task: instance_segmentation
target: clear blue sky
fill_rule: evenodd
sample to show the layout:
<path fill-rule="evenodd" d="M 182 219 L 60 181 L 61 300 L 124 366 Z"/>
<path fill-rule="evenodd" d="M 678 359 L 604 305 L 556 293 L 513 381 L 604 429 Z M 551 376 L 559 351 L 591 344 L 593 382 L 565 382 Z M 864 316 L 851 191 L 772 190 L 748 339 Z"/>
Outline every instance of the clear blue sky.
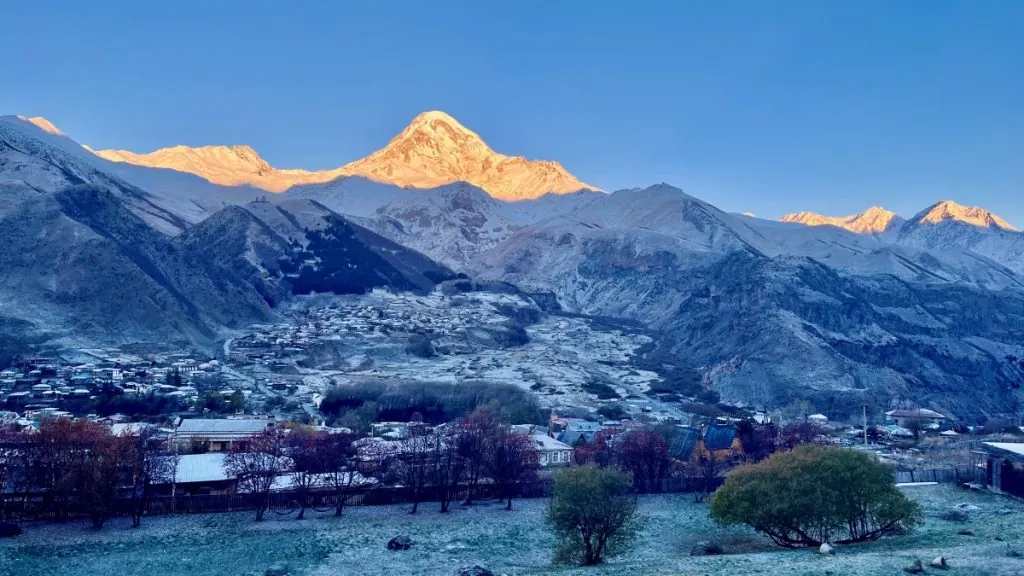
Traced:
<path fill-rule="evenodd" d="M 937 0 L 735 2 L 469 1 L 350 2 L 208 1 L 142 2 L 11 0 L 4 3 L 0 41 L 0 112 L 46 116 L 78 141 L 95 146 L 147 151 L 174 144 L 250 144 L 277 167 L 332 168 L 379 148 L 421 110 L 443 109 L 483 136 L 498 151 L 560 161 L 583 180 L 610 190 L 667 181 L 725 209 L 771 217 L 803 209 L 843 215 L 879 203 L 908 216 L 938 199 L 950 198 L 992 209 L 1024 228 L 1024 2 L 1002 0 L 953 2 Z"/>

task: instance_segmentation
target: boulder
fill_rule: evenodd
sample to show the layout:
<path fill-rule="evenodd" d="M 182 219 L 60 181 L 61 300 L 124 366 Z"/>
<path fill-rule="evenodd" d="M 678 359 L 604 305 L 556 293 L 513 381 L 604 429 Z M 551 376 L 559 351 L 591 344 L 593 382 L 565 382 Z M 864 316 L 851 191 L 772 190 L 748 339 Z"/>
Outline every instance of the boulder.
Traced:
<path fill-rule="evenodd" d="M 941 569 L 948 569 L 948 564 L 946 558 L 943 556 L 939 556 L 934 559 L 930 562 L 931 567 Z"/>
<path fill-rule="evenodd" d="M 967 536 L 974 536 L 975 534 L 970 530 L 965 529 L 963 530 L 958 531 L 958 535 Z"/>
<path fill-rule="evenodd" d="M 827 543 L 822 543 L 819 548 L 819 553 L 823 555 L 830 555 L 835 553 L 834 547 Z"/>
<path fill-rule="evenodd" d="M 959 510 L 965 512 L 974 512 L 982 510 L 980 507 L 966 503 L 960 503 L 953 506 L 953 509 Z"/>
<path fill-rule="evenodd" d="M 939 515 L 940 519 L 951 522 L 966 522 L 970 520 L 969 514 L 966 510 L 955 507 L 944 512 Z"/>
<path fill-rule="evenodd" d="M 407 536 L 397 536 L 391 539 L 387 544 L 388 550 L 397 551 L 410 549 L 412 545 L 412 540 Z"/>
<path fill-rule="evenodd" d="M 478 565 L 474 565 L 470 566 L 465 566 L 459 569 L 455 576 L 495 576 L 494 573 L 484 566 Z"/>
<path fill-rule="evenodd" d="M 911 574 L 923 574 L 925 571 L 922 564 L 921 560 L 915 560 L 912 565 L 904 568 L 904 572 Z"/>
<path fill-rule="evenodd" d="M 22 534 L 22 530 L 20 526 L 16 524 L 8 522 L 0 522 L 0 538 L 14 537 Z"/>
<path fill-rule="evenodd" d="M 283 562 L 279 562 L 270 566 L 265 572 L 265 576 L 289 576 L 291 573 L 289 568 L 287 564 Z"/>
<path fill-rule="evenodd" d="M 690 552 L 690 556 L 702 556 L 721 555 L 725 552 L 719 544 L 710 542 L 699 542 L 694 545 Z"/>

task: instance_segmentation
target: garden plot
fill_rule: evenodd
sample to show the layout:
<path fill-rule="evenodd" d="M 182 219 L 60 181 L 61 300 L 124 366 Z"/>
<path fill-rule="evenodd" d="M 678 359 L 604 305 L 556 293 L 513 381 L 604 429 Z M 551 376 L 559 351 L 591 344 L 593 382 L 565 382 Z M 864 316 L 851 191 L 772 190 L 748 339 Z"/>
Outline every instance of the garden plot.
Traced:
<path fill-rule="evenodd" d="M 606 576 L 638 575 L 781 574 L 805 575 L 818 574 L 878 576 L 902 574 L 902 568 L 919 558 L 926 565 L 939 554 L 948 557 L 951 575 L 1005 575 L 1024 574 L 1024 560 L 1010 553 L 1024 551 L 1024 506 L 1020 502 L 988 494 L 965 491 L 946 485 L 905 489 L 925 506 L 926 524 L 913 533 L 868 544 L 839 548 L 835 556 L 822 556 L 811 550 L 782 551 L 769 547 L 764 540 L 746 529 L 720 529 L 708 519 L 706 505 L 694 503 L 689 495 L 648 496 L 639 498 L 645 526 L 631 552 L 600 567 L 585 569 L 551 565 L 553 540 L 543 521 L 544 500 L 519 501 L 511 514 L 497 504 L 458 508 L 444 516 L 428 503 L 417 516 L 408 515 L 406 506 L 350 508 L 341 519 L 329 515 L 300 521 L 270 513 L 266 522 L 256 524 L 249 513 L 148 518 L 140 530 L 130 530 L 127 521 L 116 521 L 101 532 L 90 531 L 85 523 L 29 525 L 22 537 L 0 542 L 0 575 L 35 576 L 144 576 L 186 576 L 263 575 L 270 566 L 285 562 L 297 576 L 330 576 L 354 574 L 453 575 L 460 565 L 483 563 L 497 573 Z M 722 542 L 726 556 L 690 557 L 689 550 L 699 541 Z M 941 517 L 957 503 L 976 507 L 965 522 L 944 521 Z M 411 551 L 387 552 L 387 540 L 402 533 L 415 541 Z"/>

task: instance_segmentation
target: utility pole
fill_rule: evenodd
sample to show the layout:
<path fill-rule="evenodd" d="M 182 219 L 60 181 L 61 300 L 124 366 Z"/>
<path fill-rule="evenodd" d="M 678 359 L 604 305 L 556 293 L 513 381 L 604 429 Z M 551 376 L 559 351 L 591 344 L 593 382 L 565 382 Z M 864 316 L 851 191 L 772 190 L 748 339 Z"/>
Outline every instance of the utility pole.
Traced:
<path fill-rule="evenodd" d="M 866 408 L 866 404 L 862 405 L 863 411 L 864 445 L 867 446 L 868 444 L 868 432 L 867 427 Z"/>

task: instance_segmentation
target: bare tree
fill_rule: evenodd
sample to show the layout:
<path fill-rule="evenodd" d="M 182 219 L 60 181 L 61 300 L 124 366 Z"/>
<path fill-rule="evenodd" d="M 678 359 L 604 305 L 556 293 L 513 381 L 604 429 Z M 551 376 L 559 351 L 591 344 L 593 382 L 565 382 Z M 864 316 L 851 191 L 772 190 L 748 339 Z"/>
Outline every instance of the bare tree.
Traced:
<path fill-rule="evenodd" d="M 459 424 L 460 432 L 458 440 L 458 452 L 465 465 L 464 475 L 467 488 L 467 497 L 466 504 L 471 504 L 477 495 L 479 483 L 487 474 L 490 460 L 488 451 L 494 439 L 501 431 L 501 425 L 494 411 L 484 405 L 474 410 Z"/>
<path fill-rule="evenodd" d="M 320 433 L 303 425 L 292 429 L 286 437 L 285 444 L 286 455 L 290 461 L 291 485 L 296 494 L 299 507 L 298 521 L 304 519 L 305 510 L 309 506 L 312 492 L 320 485 L 323 475 L 330 467 L 329 463 L 325 461 L 325 455 L 321 448 Z"/>
<path fill-rule="evenodd" d="M 353 435 L 345 433 L 327 433 L 321 435 L 318 440 L 318 450 L 324 465 L 324 486 L 332 491 L 335 497 L 335 516 L 341 516 L 345 506 L 362 477 L 358 471 L 358 460 Z"/>
<path fill-rule="evenodd" d="M 459 447 L 463 440 L 466 431 L 460 427 L 447 427 L 432 435 L 433 442 L 432 457 L 433 461 L 434 483 L 438 490 L 440 498 L 440 509 L 442 513 L 448 512 L 451 503 L 455 498 L 466 470 L 466 461 L 460 453 Z"/>
<path fill-rule="evenodd" d="M 86 511 L 95 529 L 101 529 L 114 512 L 114 506 L 120 495 L 120 488 L 128 483 L 125 473 L 130 467 L 129 462 L 132 449 L 132 438 L 111 435 L 108 430 L 106 434 L 92 438 L 88 449 L 88 456 L 76 472 L 77 480 L 76 500 Z"/>
<path fill-rule="evenodd" d="M 396 469 L 413 504 L 410 514 L 416 514 L 424 489 L 432 477 L 434 460 L 433 453 L 434 444 L 433 435 L 421 434 L 413 434 L 401 441 Z"/>
<path fill-rule="evenodd" d="M 0 490 L 9 486 L 14 493 L 20 492 L 20 488 L 25 486 L 27 463 L 26 459 L 29 449 L 31 440 L 28 434 L 8 429 L 0 429 Z M 0 521 L 8 520 L 7 498 L 0 494 Z"/>
<path fill-rule="evenodd" d="M 26 473 L 26 484 L 43 492 L 42 504 L 45 511 L 52 512 L 57 519 L 67 519 L 70 514 L 72 500 L 83 478 L 83 473 L 93 457 L 93 449 L 100 440 L 110 435 L 110 430 L 105 426 L 82 420 L 73 420 L 66 418 L 57 418 L 43 421 L 29 446 L 26 458 L 29 463 Z"/>
<path fill-rule="evenodd" d="M 703 502 L 705 498 L 713 492 L 716 486 L 717 480 L 725 468 L 725 462 L 712 450 L 706 450 L 695 463 L 695 467 L 697 475 L 701 480 L 701 490 L 694 493 L 694 502 Z"/>
<path fill-rule="evenodd" d="M 269 505 L 271 490 L 276 479 L 288 470 L 291 465 L 285 455 L 283 433 L 272 429 L 249 437 L 248 442 L 235 444 L 225 458 L 224 467 L 229 476 L 236 479 L 239 488 L 254 495 L 256 506 L 256 520 L 261 522 Z"/>
<path fill-rule="evenodd" d="M 646 492 L 659 489 L 661 480 L 667 476 L 671 465 L 667 442 L 663 436 L 650 429 L 640 429 L 627 432 L 622 439 L 615 447 L 615 454 L 619 467 L 631 473 L 635 490 L 641 492 Z"/>
<path fill-rule="evenodd" d="M 179 457 L 171 450 L 169 445 L 156 428 L 145 425 L 136 436 L 124 436 L 125 464 L 127 468 L 128 484 L 130 488 L 132 528 L 138 528 L 141 524 L 141 520 L 152 495 L 152 488 L 154 484 L 174 481 Z"/>
<path fill-rule="evenodd" d="M 512 497 L 517 484 L 535 473 L 539 467 L 539 455 L 537 449 L 529 435 L 515 432 L 503 428 L 492 440 L 489 450 L 489 475 L 498 487 L 500 495 L 507 500 L 506 510 L 512 510 Z"/>

